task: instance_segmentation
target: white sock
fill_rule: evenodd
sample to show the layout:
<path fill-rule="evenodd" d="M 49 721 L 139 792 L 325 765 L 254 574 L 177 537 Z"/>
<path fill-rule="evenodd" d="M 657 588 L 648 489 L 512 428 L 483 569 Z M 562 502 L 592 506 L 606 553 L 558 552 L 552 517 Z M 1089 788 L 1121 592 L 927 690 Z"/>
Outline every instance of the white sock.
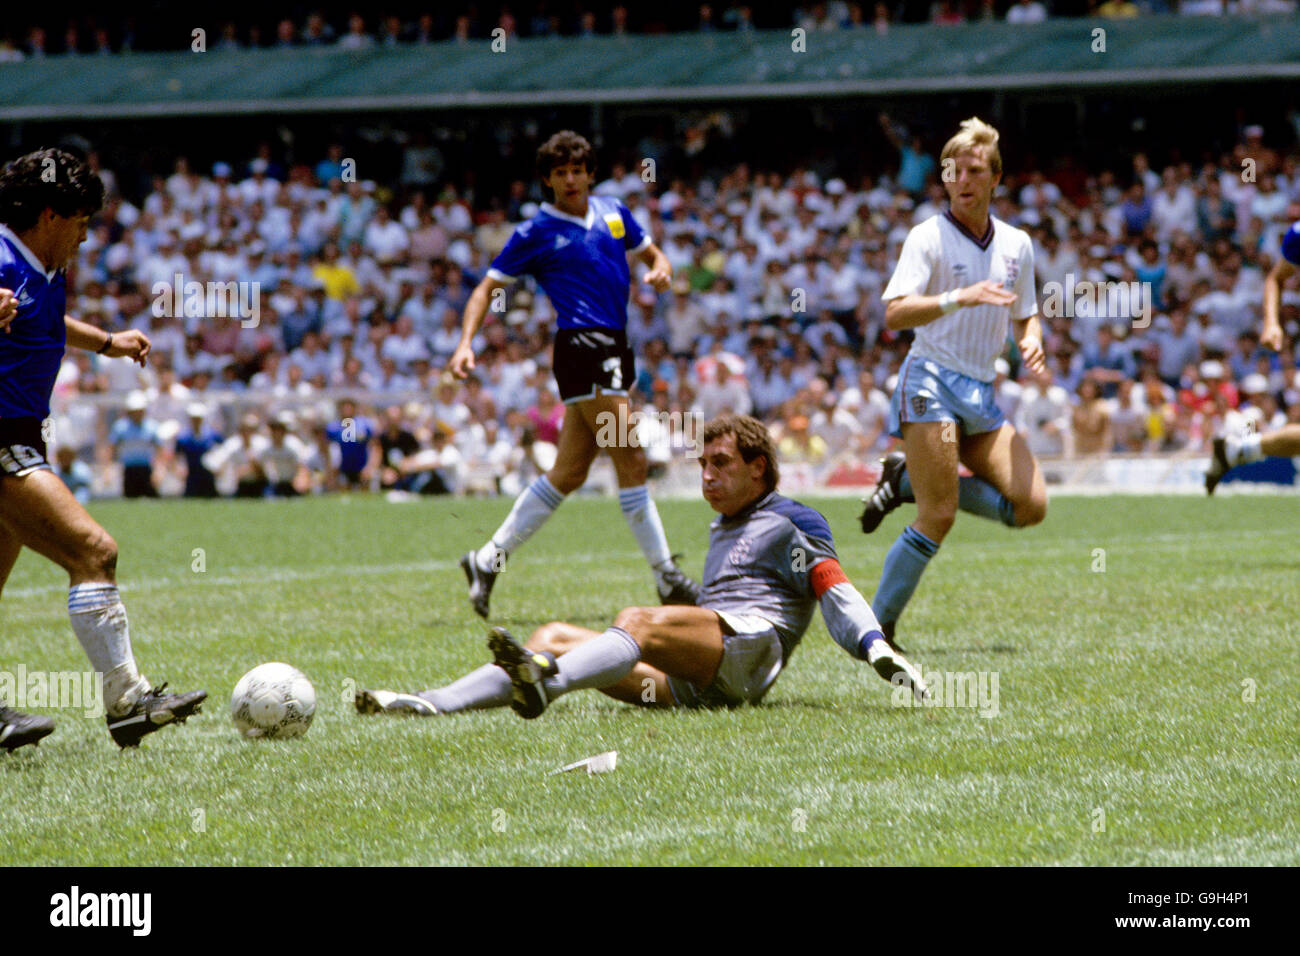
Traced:
<path fill-rule="evenodd" d="M 619 489 L 619 498 L 621 510 L 647 561 L 655 571 L 657 579 L 662 578 L 662 573 L 672 567 L 671 556 L 663 527 L 656 507 L 645 485 Z"/>
<path fill-rule="evenodd" d="M 131 648 L 127 616 L 116 586 L 108 583 L 83 583 L 69 589 L 68 608 L 72 628 L 96 672 L 101 674 L 106 714 L 118 717 L 128 711 L 142 693 L 149 689 L 149 684 L 138 672 Z"/>
<path fill-rule="evenodd" d="M 476 563 L 479 570 L 487 572 L 504 570 L 504 558 L 525 542 L 542 526 L 564 499 L 564 495 L 555 488 L 545 475 L 540 475 L 519 495 L 505 520 L 488 542 L 476 552 Z"/>
<path fill-rule="evenodd" d="M 1234 442 L 1230 437 L 1226 442 L 1229 461 L 1236 465 L 1249 463 L 1261 460 L 1264 456 L 1261 447 L 1262 435 L 1256 431 L 1241 437 Z"/>

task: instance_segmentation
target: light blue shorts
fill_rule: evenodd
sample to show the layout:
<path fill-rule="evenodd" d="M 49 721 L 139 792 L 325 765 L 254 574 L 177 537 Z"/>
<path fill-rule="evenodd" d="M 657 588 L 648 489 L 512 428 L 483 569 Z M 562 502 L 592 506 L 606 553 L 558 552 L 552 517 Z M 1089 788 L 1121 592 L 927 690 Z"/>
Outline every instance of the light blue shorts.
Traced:
<path fill-rule="evenodd" d="M 724 650 L 716 676 L 708 688 L 701 688 L 688 681 L 668 675 L 668 681 L 676 706 L 692 708 L 735 707 L 745 703 L 757 704 L 776 680 L 783 666 L 782 645 L 775 629 L 769 620 L 753 615 L 743 615 L 713 609 L 722 622 Z"/>
<path fill-rule="evenodd" d="M 891 435 L 902 438 L 902 424 L 921 422 L 953 422 L 959 425 L 963 435 L 986 433 L 1000 428 L 1007 420 L 996 404 L 994 385 L 953 371 L 930 359 L 918 358 L 909 354 L 904 361 L 895 390 L 891 399 L 889 429 Z"/>

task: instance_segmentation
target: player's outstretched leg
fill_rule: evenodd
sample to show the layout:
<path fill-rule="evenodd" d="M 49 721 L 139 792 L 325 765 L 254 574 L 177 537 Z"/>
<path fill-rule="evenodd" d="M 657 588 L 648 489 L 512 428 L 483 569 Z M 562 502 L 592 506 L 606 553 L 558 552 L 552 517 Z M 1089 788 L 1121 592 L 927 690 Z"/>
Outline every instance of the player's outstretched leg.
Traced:
<path fill-rule="evenodd" d="M 55 728 L 54 721 L 49 717 L 29 714 L 13 709 L 0 702 L 0 747 L 10 752 L 25 745 L 37 745 L 40 740 L 52 733 Z"/>
<path fill-rule="evenodd" d="M 882 469 L 880 478 L 876 487 L 867 498 L 862 499 L 864 509 L 860 517 L 861 526 L 863 533 L 872 533 L 880 524 L 885 516 L 905 501 L 914 501 L 906 472 L 906 458 L 903 452 L 895 450 L 881 459 Z"/>
<path fill-rule="evenodd" d="M 1266 457 L 1293 457 L 1300 454 L 1300 424 L 1291 424 L 1267 433 L 1229 433 L 1214 440 L 1212 448 L 1211 461 L 1205 475 L 1206 494 L 1212 495 L 1215 489 L 1227 472 L 1238 466 L 1259 461 Z"/>
<path fill-rule="evenodd" d="M 411 716 L 436 716 L 440 713 L 433 704 L 417 695 L 395 692 L 387 690 L 373 690 L 363 689 L 357 691 L 354 698 L 355 707 L 359 714 L 370 715 L 382 713 Z"/>

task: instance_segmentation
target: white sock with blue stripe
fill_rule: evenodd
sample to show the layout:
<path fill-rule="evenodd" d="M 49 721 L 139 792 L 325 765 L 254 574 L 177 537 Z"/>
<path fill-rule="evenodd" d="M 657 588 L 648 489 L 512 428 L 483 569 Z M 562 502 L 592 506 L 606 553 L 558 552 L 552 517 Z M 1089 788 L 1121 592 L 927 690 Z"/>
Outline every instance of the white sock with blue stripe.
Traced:
<path fill-rule="evenodd" d="M 101 675 L 106 713 L 110 716 L 120 716 L 128 712 L 139 696 L 149 688 L 149 684 L 139 673 L 132 653 L 127 616 L 116 586 L 110 583 L 83 583 L 70 588 L 68 602 L 70 621 L 75 634 L 96 672 Z"/>
<path fill-rule="evenodd" d="M 480 571 L 490 572 L 503 570 L 504 558 L 529 539 L 540 528 L 563 501 L 565 496 L 543 475 L 539 476 L 519 495 L 507 517 L 488 542 L 476 552 L 476 563 Z"/>
<path fill-rule="evenodd" d="M 663 572 L 672 568 L 671 555 L 659 514 L 646 486 L 642 485 L 619 489 L 620 508 L 647 561 L 655 571 L 657 579 L 661 579 Z"/>

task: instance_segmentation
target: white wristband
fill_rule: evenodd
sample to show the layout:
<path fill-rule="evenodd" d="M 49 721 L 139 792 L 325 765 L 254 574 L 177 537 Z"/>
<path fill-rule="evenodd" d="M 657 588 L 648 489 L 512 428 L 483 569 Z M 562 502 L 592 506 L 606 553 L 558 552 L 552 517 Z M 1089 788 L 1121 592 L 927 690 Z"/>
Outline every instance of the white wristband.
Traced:
<path fill-rule="evenodd" d="M 949 314 L 955 311 L 960 307 L 957 301 L 958 290 L 950 290 L 941 294 L 939 298 L 939 306 L 943 314 Z"/>

